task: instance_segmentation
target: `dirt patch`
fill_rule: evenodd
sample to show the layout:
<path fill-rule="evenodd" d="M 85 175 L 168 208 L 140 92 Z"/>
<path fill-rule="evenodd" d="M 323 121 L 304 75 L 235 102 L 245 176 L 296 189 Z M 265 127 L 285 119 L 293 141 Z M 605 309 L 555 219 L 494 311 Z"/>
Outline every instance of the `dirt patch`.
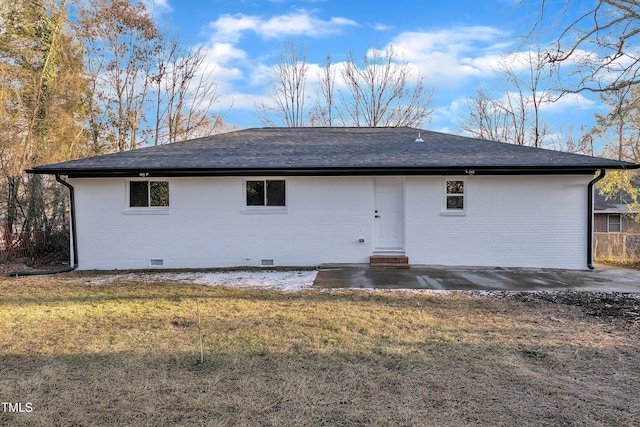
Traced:
<path fill-rule="evenodd" d="M 9 273 L 19 271 L 32 271 L 36 269 L 27 265 L 23 262 L 19 260 L 6 260 L 0 263 L 0 276 L 7 276 Z"/>
<path fill-rule="evenodd" d="M 632 326 L 640 325 L 640 294 L 634 294 L 615 292 L 592 292 L 570 291 L 544 292 L 494 292 L 476 293 L 484 296 L 511 299 L 527 303 L 538 303 L 542 302 L 579 307 L 587 315 L 606 320 L 617 320 Z"/>
<path fill-rule="evenodd" d="M 640 261 L 628 261 L 606 260 L 598 260 L 597 262 L 600 264 L 613 266 L 627 268 L 631 269 L 640 270 Z"/>
<path fill-rule="evenodd" d="M 597 317 L 602 317 L 617 318 L 627 320 L 634 322 L 640 320 L 640 295 L 609 292 L 560 292 L 556 293 L 534 293 L 530 295 L 520 294 L 513 298 L 522 301 L 542 301 L 581 307 L 586 314 Z"/>
<path fill-rule="evenodd" d="M 61 269 L 69 266 L 69 262 L 63 262 L 57 259 L 53 258 L 46 259 L 42 258 L 35 259 L 27 258 L 17 258 L 0 262 L 0 276 L 6 276 L 11 273 L 18 272 L 48 271 Z"/>

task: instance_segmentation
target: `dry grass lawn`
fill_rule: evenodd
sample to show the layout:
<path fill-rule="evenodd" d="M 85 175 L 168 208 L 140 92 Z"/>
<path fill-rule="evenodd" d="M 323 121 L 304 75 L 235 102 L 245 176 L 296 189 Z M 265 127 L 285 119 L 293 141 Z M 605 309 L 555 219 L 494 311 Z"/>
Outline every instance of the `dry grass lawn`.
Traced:
<path fill-rule="evenodd" d="M 0 402 L 31 403 L 32 411 L 19 413 L 0 410 L 0 425 L 22 426 L 75 425 L 251 425 L 298 426 L 401 425 L 411 426 L 474 425 L 637 425 L 640 420 L 640 329 L 634 320 L 589 316 L 584 308 L 569 305 L 464 296 L 352 291 L 287 293 L 276 291 L 208 287 L 173 283 L 147 283 L 125 280 L 108 286 L 90 285 L 81 273 L 55 277 L 0 279 Z M 199 363 L 201 336 L 205 363 Z"/>

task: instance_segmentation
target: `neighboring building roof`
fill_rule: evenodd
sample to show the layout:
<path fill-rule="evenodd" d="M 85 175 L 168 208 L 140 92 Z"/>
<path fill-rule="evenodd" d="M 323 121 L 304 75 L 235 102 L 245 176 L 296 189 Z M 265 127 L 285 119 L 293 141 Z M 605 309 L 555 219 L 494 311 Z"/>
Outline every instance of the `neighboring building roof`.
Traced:
<path fill-rule="evenodd" d="M 622 200 L 609 200 L 606 195 L 602 194 L 597 188 L 594 192 L 594 213 L 599 214 L 622 214 L 629 213 L 636 214 L 639 212 L 637 206 L 633 204 L 633 202 L 628 194 L 624 194 L 618 198 Z"/>
<path fill-rule="evenodd" d="M 640 167 L 630 163 L 562 152 L 508 144 L 412 128 L 256 128 L 215 135 L 187 141 L 36 167 L 29 172 L 68 175 L 72 177 L 93 176 L 137 176 L 142 173 L 158 176 L 217 175 L 312 175 L 335 174 L 343 175 L 388 174 L 462 174 L 466 173 L 489 174 L 515 174 L 592 173 L 599 169 L 622 169 Z M 425 142 L 416 141 L 419 135 Z"/>

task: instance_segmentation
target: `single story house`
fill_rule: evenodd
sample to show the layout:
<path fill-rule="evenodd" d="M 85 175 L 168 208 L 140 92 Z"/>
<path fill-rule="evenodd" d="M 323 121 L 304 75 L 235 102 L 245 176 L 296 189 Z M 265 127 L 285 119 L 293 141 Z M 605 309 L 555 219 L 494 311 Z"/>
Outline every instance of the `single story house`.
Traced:
<path fill-rule="evenodd" d="M 594 231 L 597 233 L 629 233 L 640 234 L 640 223 L 637 218 L 638 210 L 629 196 L 623 196 L 618 200 L 610 200 L 596 188 L 594 191 Z"/>
<path fill-rule="evenodd" d="M 640 260 L 640 221 L 638 209 L 629 195 L 623 194 L 614 199 L 609 199 L 596 188 L 594 192 L 594 259 L 601 260 L 635 261 Z"/>
<path fill-rule="evenodd" d="M 315 266 L 325 263 L 393 262 L 428 265 L 450 265 L 586 269 L 591 267 L 593 225 L 592 186 L 609 169 L 624 169 L 639 166 L 630 163 L 483 140 L 407 127 L 403 128 L 270 128 L 248 129 L 171 144 L 35 167 L 30 173 L 52 174 L 72 192 L 72 227 L 74 258 L 79 269 L 203 268 L 241 266 Z"/>

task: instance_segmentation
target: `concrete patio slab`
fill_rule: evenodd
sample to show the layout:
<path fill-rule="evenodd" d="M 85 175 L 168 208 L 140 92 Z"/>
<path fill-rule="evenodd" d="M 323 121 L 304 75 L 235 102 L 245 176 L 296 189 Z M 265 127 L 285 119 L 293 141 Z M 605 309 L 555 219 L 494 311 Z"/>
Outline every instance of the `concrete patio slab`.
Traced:
<path fill-rule="evenodd" d="M 356 288 L 397 289 L 454 290 L 546 291 L 569 290 L 640 293 L 640 271 L 608 266 L 598 266 L 592 271 L 549 269 L 520 268 L 464 267 L 436 266 L 413 266 L 409 269 L 372 268 L 365 264 L 338 265 L 334 264 L 321 266 L 314 283 L 313 288 Z"/>

